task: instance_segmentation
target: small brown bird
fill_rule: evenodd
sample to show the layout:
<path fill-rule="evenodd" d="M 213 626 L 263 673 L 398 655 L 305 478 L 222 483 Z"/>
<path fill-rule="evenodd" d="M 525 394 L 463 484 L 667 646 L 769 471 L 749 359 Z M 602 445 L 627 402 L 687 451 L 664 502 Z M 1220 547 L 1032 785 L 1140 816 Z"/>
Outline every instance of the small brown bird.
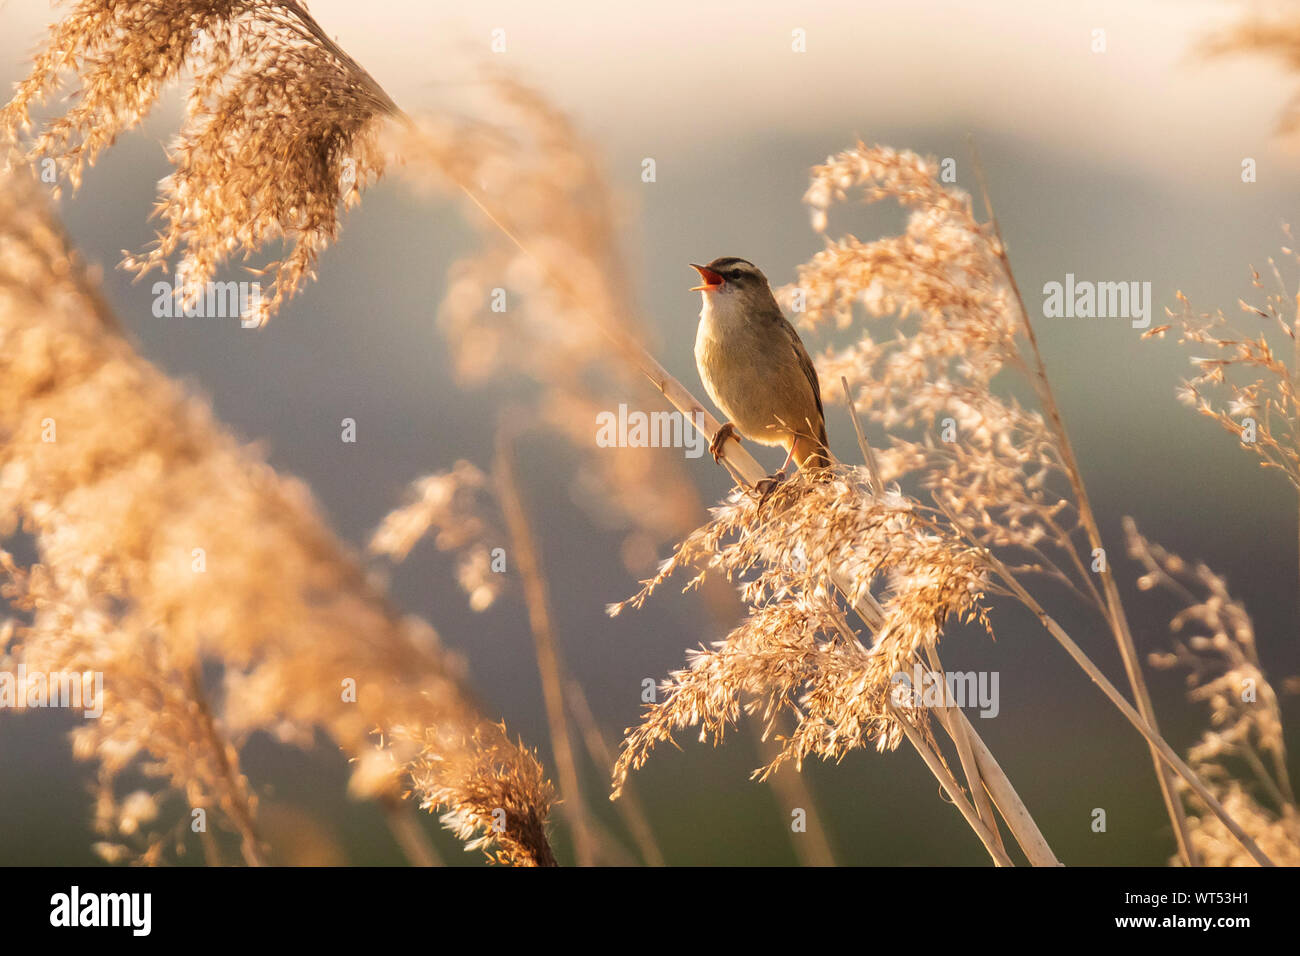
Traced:
<path fill-rule="evenodd" d="M 786 447 L 788 458 L 773 478 L 780 480 L 793 458 L 801 470 L 829 466 L 830 461 L 819 382 L 815 368 L 794 327 L 785 319 L 764 274 L 748 260 L 723 256 L 704 266 L 691 264 L 705 283 L 692 289 L 701 291 L 703 302 L 695 347 L 697 366 L 707 393 L 728 418 L 711 441 L 710 450 L 717 459 L 727 438 L 739 435 L 765 445 Z"/>

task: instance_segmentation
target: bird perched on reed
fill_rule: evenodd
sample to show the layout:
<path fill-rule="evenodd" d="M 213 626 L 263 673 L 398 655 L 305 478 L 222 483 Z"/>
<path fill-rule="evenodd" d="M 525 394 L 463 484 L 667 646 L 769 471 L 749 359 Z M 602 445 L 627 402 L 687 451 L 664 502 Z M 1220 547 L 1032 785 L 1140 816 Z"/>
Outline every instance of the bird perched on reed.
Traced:
<path fill-rule="evenodd" d="M 763 273 L 748 260 L 722 256 L 705 265 L 691 264 L 704 282 L 692 289 L 701 291 L 703 300 L 695 347 L 696 364 L 707 392 L 727 418 L 710 442 L 710 452 L 718 459 L 726 439 L 740 436 L 764 445 L 781 446 L 788 452 L 785 462 L 771 480 L 780 482 L 793 459 L 801 470 L 829 467 L 830 460 L 818 374 L 794 327 L 785 318 Z"/>

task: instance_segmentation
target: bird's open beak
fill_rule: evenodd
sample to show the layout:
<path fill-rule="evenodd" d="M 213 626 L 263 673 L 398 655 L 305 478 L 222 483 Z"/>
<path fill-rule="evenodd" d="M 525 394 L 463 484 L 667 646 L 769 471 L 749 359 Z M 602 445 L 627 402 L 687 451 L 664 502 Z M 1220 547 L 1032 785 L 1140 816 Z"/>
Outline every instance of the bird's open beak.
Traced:
<path fill-rule="evenodd" d="M 722 276 L 716 272 L 704 266 L 691 263 L 691 267 L 695 269 L 700 275 L 704 283 L 700 286 L 692 287 L 691 291 L 713 291 L 720 287 L 724 281 Z"/>

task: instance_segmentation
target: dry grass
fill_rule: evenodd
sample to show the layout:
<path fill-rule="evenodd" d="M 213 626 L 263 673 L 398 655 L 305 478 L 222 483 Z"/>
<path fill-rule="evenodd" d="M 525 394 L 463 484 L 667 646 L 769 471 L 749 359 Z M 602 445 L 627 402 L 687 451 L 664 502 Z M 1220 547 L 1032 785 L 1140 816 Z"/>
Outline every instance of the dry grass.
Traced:
<path fill-rule="evenodd" d="M 506 539 L 492 515 L 493 505 L 490 479 L 469 461 L 457 461 L 451 470 L 425 476 L 412 483 L 408 490 L 406 503 L 387 514 L 372 535 L 368 547 L 371 552 L 401 563 L 420 539 L 432 532 L 438 549 L 457 553 L 457 580 L 474 611 L 484 611 L 495 603 L 509 578 L 492 570 L 492 545 L 500 546 Z"/>
<path fill-rule="evenodd" d="M 1144 590 L 1158 589 L 1174 596 L 1182 607 L 1169 622 L 1174 638 L 1172 651 L 1152 655 L 1153 667 L 1186 670 L 1190 700 L 1209 705 L 1210 727 L 1189 753 L 1189 762 L 1233 816 L 1253 835 L 1270 858 L 1280 865 L 1300 866 L 1300 811 L 1288 776 L 1280 699 L 1261 668 L 1252 621 L 1244 606 L 1232 598 L 1224 579 L 1203 564 L 1193 566 L 1139 535 L 1134 521 L 1124 522 L 1130 554 L 1146 569 L 1138 584 Z M 1192 824 L 1192 837 L 1201 859 L 1209 866 L 1251 865 L 1254 861 L 1192 794 L 1184 792 Z"/>
<path fill-rule="evenodd" d="M 289 0 L 177 0 L 121 3 L 104 0 L 78 0 L 51 29 L 48 45 L 0 116 L 0 130 L 15 135 L 30 128 L 30 112 L 72 79 L 78 80 L 77 97 L 64 113 L 48 122 L 26 146 L 31 157 L 54 158 L 63 178 L 78 186 L 84 166 L 147 115 L 167 86 L 187 72 L 191 79 L 184 124 L 170 151 L 175 170 L 163 183 L 156 213 L 166 225 L 147 254 L 127 259 L 126 265 L 141 274 L 166 265 L 176 250 L 184 250 L 175 270 L 184 280 L 177 294 L 189 305 L 234 252 L 254 253 L 273 241 L 284 240 L 288 254 L 261 267 L 273 274 L 269 295 L 244 319 L 263 323 L 310 277 L 320 253 L 338 234 L 340 206 L 358 202 L 360 189 L 381 175 L 384 161 L 374 145 L 380 124 L 397 109 L 369 75 L 330 40 L 300 4 Z"/>
<path fill-rule="evenodd" d="M 1175 773 L 1189 785 L 1252 858 L 1267 863 L 1267 855 L 1159 735 L 1111 568 L 1095 562 L 1102 538 L 995 220 L 979 223 L 964 192 L 939 183 L 937 163 L 911 153 L 860 144 L 815 169 L 808 195 L 816 230 L 828 229 L 830 208 L 856 194 L 869 202 L 891 197 L 911 212 L 904 235 L 865 243 L 851 235 L 832 240 L 803 268 L 787 300 L 804 299 L 804 325 L 856 326 L 860 316 L 890 322 L 890 332 L 877 338 L 865 323 L 855 344 L 823 357 L 822 374 L 852 382 L 868 414 L 891 434 L 891 448 L 865 456 L 873 465 L 827 495 L 817 480 L 794 486 L 809 508 L 758 509 L 741 521 L 726 511 L 686 541 L 650 588 L 683 563 L 751 576 L 743 593 L 753 609 L 747 622 L 667 684 L 668 700 L 649 709 L 642 725 L 630 732 L 615 777 L 615 791 L 629 768 L 641 765 L 651 744 L 690 724 L 716 736 L 741 713 L 741 695 L 756 696 L 743 709 L 769 718 L 780 709 L 793 709 L 800 726 L 786 743 L 785 757 L 833 756 L 872 740 L 894 745 L 915 721 L 886 706 L 889 677 L 918 659 L 932 663 L 946 620 L 976 612 L 985 594 L 1008 595 L 1026 605 L 1148 741 L 1184 862 L 1198 863 L 1182 803 L 1173 790 Z M 1043 573 L 1071 587 L 1111 630 L 1120 648 L 1138 707 L 1131 707 L 1026 588 Z M 887 500 L 867 477 L 877 467 L 884 480 L 913 479 L 934 500 L 931 509 L 891 492 L 933 550 L 903 536 L 902 554 L 923 553 L 930 564 L 897 570 L 879 556 L 893 553 L 864 517 Z M 1026 376 L 1043 409 L 1029 411 L 1007 396 L 998 376 L 1006 369 Z M 973 798 L 986 782 L 972 759 L 977 738 L 952 733 Z M 821 659 L 849 641 L 874 673 L 840 669 Z M 866 651 L 842 620 L 844 609 L 856 610 L 873 635 Z M 853 702 L 848 710 L 827 710 L 825 700 Z M 790 568 L 813 568 L 806 579 L 792 581 Z M 997 860 L 1000 855 L 977 825 L 971 824 Z M 883 585 L 888 596 L 881 606 L 872 593 Z M 936 434 L 945 423 L 953 426 L 951 436 Z"/>
<path fill-rule="evenodd" d="M 640 371 L 680 410 L 717 424 L 650 355 L 619 256 L 620 213 L 590 148 L 552 105 L 507 77 L 491 73 L 492 112 L 475 120 L 407 116 L 296 2 L 76 2 L 52 31 L 49 46 L 0 118 L 27 161 L 52 157 L 75 186 L 85 164 L 146 115 L 166 85 L 188 71 L 193 81 L 158 211 L 165 225 L 154 248 L 125 264 L 141 272 L 176 261 L 187 301 L 235 255 L 254 256 L 283 239 L 270 294 L 251 317 L 264 322 L 306 281 L 362 187 L 397 166 L 412 184 L 463 198 L 478 234 L 473 253 L 453 265 L 440 319 L 465 388 L 512 382 L 529 412 L 501 432 L 492 476 L 468 463 L 419 479 L 370 540 L 371 551 L 400 561 L 424 533 L 458 556 L 457 576 L 474 609 L 487 609 L 504 591 L 489 567 L 491 542 L 505 538 L 526 559 L 522 578 L 567 814 L 582 863 L 617 855 L 579 789 L 578 734 L 592 759 L 608 763 L 599 730 L 565 665 L 512 456 L 516 438 L 529 430 L 560 437 L 574 453 L 576 492 L 598 519 L 624 529 L 623 563 L 641 569 L 668 539 L 683 544 L 629 604 L 637 606 L 678 570 L 710 591 L 720 640 L 672 675 L 612 767 L 616 797 L 656 745 L 687 726 L 716 741 L 745 714 L 775 746 L 756 776 L 865 747 L 913 746 L 998 864 L 1011 864 L 997 813 L 1030 863 L 1057 862 L 990 752 L 958 709 L 897 694 L 896 673 L 939 666 L 938 647 L 956 620 L 994 628 L 993 602 L 1008 598 L 1026 605 L 1148 741 L 1184 863 L 1291 858 L 1284 843 L 1295 799 L 1265 805 L 1221 767 L 1208 738 L 1187 767 L 1160 737 L 1112 570 L 1092 571 L 1102 537 L 995 219 L 977 219 L 969 195 L 940 183 L 933 159 L 861 143 L 815 168 L 807 199 L 819 234 L 848 199 L 898 201 L 910 216 L 904 234 L 875 241 L 834 237 L 797 274 L 807 329 L 854 330 L 853 344 L 821 356 L 822 377 L 846 381 L 850 401 L 891 437 L 861 468 L 845 467 L 785 485 L 761 503 L 745 490 L 763 471 L 733 442 L 723 460 L 740 485 L 700 526 L 701 501 L 674 458 L 648 449 L 595 449 L 593 416 L 631 393 Z M 1 634 L 9 659 L 48 669 L 99 667 L 124 689 L 110 717 L 78 733 L 77 752 L 101 762 L 100 823 L 109 857 L 159 861 L 179 830 L 160 829 L 159 794 L 117 795 L 113 781 L 127 767 L 140 766 L 193 805 L 221 809 L 251 864 L 264 860 L 255 792 L 238 767 L 241 744 L 260 730 L 294 743 L 321 727 L 355 760 L 354 790 L 390 801 L 407 789 L 462 837 L 504 863 L 553 864 L 545 825 L 554 794 L 534 756 L 471 706 L 460 666 L 423 624 L 400 618 L 320 521 L 304 488 L 275 474 L 127 347 L 48 220 L 15 188 L 0 236 L 0 371 L 17 385 L 0 398 L 0 497 L 36 541 L 40 562 L 27 569 L 6 558 L 7 596 L 19 614 Z M 1043 576 L 1072 589 L 1116 641 L 1137 708 L 1131 707 L 1032 595 Z M 1202 336 L 1274 377 L 1290 431 L 1271 445 L 1274 463 L 1295 472 L 1295 399 L 1285 367 L 1250 342 Z M 1272 755 L 1262 719 L 1216 702 L 1214 742 Z M 31 136 L 30 112 L 70 80 L 80 84 L 74 104 Z M 1227 648 L 1210 639 L 1235 679 L 1252 660 L 1236 618 Z M 1036 408 L 1010 398 L 1009 374 L 1029 382 Z M 627 819 L 647 861 L 657 852 L 634 816 Z M 1250 389 L 1233 397 L 1235 412 L 1270 399 Z M 37 443 L 44 420 L 62 423 L 58 443 Z M 339 703 L 342 679 L 357 680 L 357 704 Z M 507 287 L 507 312 L 488 312 L 494 289 Z M 1133 544 L 1172 577 L 1167 555 Z M 738 626 L 728 596 L 734 588 L 746 609 Z M 1192 388 L 1218 380 L 1212 361 Z M 1285 774 L 1268 777 L 1284 798 Z M 209 563 L 196 574 L 193 548 Z"/>
<path fill-rule="evenodd" d="M 1300 864 L 1300 815 L 1287 773 L 1281 704 L 1260 663 L 1251 616 L 1230 593 L 1225 579 L 1203 564 L 1192 565 L 1142 537 L 1131 520 L 1126 522 L 1129 551 L 1145 568 L 1138 587 L 1169 592 L 1183 607 L 1172 619 L 1173 651 L 1152 656 L 1154 667 L 1186 669 L 1190 700 L 1210 704 L 1210 727 L 1189 753 L 1189 761 L 1221 801 L 1279 864 Z M 1148 331 L 1145 337 L 1162 338 L 1176 328 L 1180 344 L 1204 353 L 1189 358 L 1195 372 L 1176 388 L 1177 400 L 1234 436 L 1238 447 L 1256 458 L 1261 468 L 1282 474 L 1300 492 L 1300 399 L 1295 388 L 1300 368 L 1300 295 L 1290 292 L 1280 262 L 1295 268 L 1300 259 L 1291 247 L 1283 247 L 1281 260 L 1268 259 L 1268 286 L 1258 269 L 1250 268 L 1252 282 L 1264 298 L 1258 305 L 1239 300 L 1238 307 L 1251 326 L 1238 329 L 1222 311 L 1199 313 L 1180 291 L 1177 311 L 1169 310 L 1170 323 Z M 1192 837 L 1209 865 L 1238 865 L 1251 862 L 1193 795 L 1183 794 L 1193 822 Z M 1269 335 L 1281 338 L 1288 348 L 1279 352 L 1269 343 Z"/>
<path fill-rule="evenodd" d="M 1258 269 L 1250 269 L 1254 286 L 1265 294 L 1262 306 L 1239 301 L 1240 310 L 1255 326 L 1247 331 L 1235 328 L 1221 310 L 1211 314 L 1195 313 L 1189 300 L 1179 292 L 1179 313 L 1169 312 L 1180 330 L 1179 343 L 1209 350 L 1207 354 L 1190 358 L 1197 373 L 1183 382 L 1177 393 L 1178 400 L 1234 435 L 1243 449 L 1259 457 L 1262 468 L 1278 470 L 1300 492 L 1300 398 L 1297 394 L 1295 376 L 1284 352 L 1275 351 L 1268 341 L 1267 334 L 1280 334 L 1288 346 L 1293 366 L 1300 351 L 1300 298 L 1289 292 L 1277 262 L 1270 257 L 1268 273 L 1275 287 L 1268 293 Z M 1300 258 L 1291 248 L 1283 247 L 1282 254 L 1292 267 L 1300 265 Z M 1146 333 L 1151 337 L 1162 337 L 1173 325 L 1164 325 Z"/>
<path fill-rule="evenodd" d="M 11 174 L 0 191 L 0 430 L 0 514 L 34 542 L 39 563 L 23 569 L 6 557 L 6 596 L 20 613 L 3 630 L 5 665 L 46 672 L 95 670 L 105 674 L 108 710 L 74 732 L 74 751 L 101 765 L 100 823 L 128 819 L 114 799 L 113 780 L 130 768 L 182 793 L 188 806 L 220 810 L 240 834 L 246 860 L 261 862 L 255 801 L 239 768 L 238 749 L 254 732 L 268 732 L 286 743 L 311 744 L 313 728 L 323 729 L 356 763 L 352 789 L 362 797 L 397 791 L 409 765 L 441 761 L 457 769 L 449 782 L 420 773 L 420 798 L 445 807 L 458 830 L 487 811 L 477 802 L 494 787 L 509 794 L 529 828 L 507 851 L 523 862 L 551 859 L 542 831 L 552 795 L 535 759 L 474 712 L 461 665 L 425 623 L 398 614 L 322 522 L 305 486 L 274 473 L 251 448 L 241 447 L 212 420 L 211 412 L 134 353 L 28 184 Z M 187 811 L 172 830 L 158 829 L 141 849 L 145 860 L 158 860 L 189 822 Z M 343 699 L 344 681 L 355 682 L 355 704 Z M 394 735 L 379 752 L 374 732 Z M 476 775 L 482 776 L 461 795 L 460 783 Z"/>
<path fill-rule="evenodd" d="M 897 693 L 894 675 L 910 672 L 915 654 L 936 642 L 949 618 L 987 621 L 981 600 L 987 587 L 985 567 L 975 551 L 939 529 L 909 501 L 897 495 L 875 496 L 865 486 L 863 470 L 841 469 L 825 479 L 784 484 L 761 507 L 751 495 L 738 491 L 689 537 L 636 597 L 610 609 L 615 615 L 628 605 L 637 607 L 677 570 L 696 570 L 690 588 L 711 573 L 744 580 L 741 592 L 751 611 L 724 641 L 690 654 L 690 668 L 673 674 L 641 725 L 629 734 L 615 771 L 616 796 L 631 770 L 643 765 L 652 747 L 684 726 L 700 726 L 700 736 L 718 741 L 743 712 L 762 720 L 766 738 L 780 717 L 793 713 L 796 725 L 772 760 L 755 775 L 765 777 L 790 760 L 798 767 L 808 754 L 838 760 L 852 749 L 873 741 L 879 750 L 896 749 L 904 734 L 895 714 L 901 709 L 914 723 L 927 724 L 922 707 Z M 835 574 L 845 575 L 849 603 L 881 577 L 890 582 L 882 606 L 885 622 L 868 651 L 825 584 Z"/>

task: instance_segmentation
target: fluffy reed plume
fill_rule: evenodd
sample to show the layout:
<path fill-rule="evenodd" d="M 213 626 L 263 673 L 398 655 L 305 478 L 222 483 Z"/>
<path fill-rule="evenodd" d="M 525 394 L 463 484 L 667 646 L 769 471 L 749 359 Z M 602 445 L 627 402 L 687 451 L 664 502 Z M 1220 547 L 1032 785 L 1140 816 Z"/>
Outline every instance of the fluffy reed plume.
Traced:
<path fill-rule="evenodd" d="M 912 153 L 859 145 L 815 168 L 806 200 L 813 210 L 814 227 L 825 232 L 832 208 L 857 190 L 866 202 L 893 198 L 910 213 L 904 233 L 867 243 L 852 235 L 827 240 L 826 247 L 799 269 L 797 284 L 782 291 L 787 300 L 803 296 L 802 323 L 810 329 L 854 326 L 860 313 L 886 326 L 878 336 L 864 323 L 858 341 L 820 357 L 819 371 L 826 382 L 846 378 L 863 410 L 888 431 L 893 445 L 877 452 L 883 480 L 891 482 L 912 474 L 988 546 L 1010 550 L 1015 569 L 1041 571 L 1101 600 L 1079 553 L 1080 513 L 1072 501 L 1060 446 L 1041 412 L 1024 408 L 995 380 L 1006 367 L 1027 371 L 1032 359 L 1023 355 L 1015 292 L 1002 263 L 1002 243 L 990 224 L 976 221 L 966 193 L 939 182 L 937 162 Z"/>
<path fill-rule="evenodd" d="M 445 826 L 466 842 L 466 851 L 481 849 L 494 861 L 508 865 L 555 866 L 546 831 L 546 813 L 554 799 L 554 792 L 535 761 L 520 761 L 520 753 L 526 753 L 521 742 L 517 745 L 509 743 L 503 724 L 477 726 L 471 738 L 449 748 L 428 729 L 412 740 L 420 749 L 410 768 L 411 783 L 423 809 L 449 808 L 440 818 Z M 406 729 L 401 727 L 397 732 L 399 739 Z"/>
<path fill-rule="evenodd" d="M 78 83 L 71 105 L 26 143 L 30 159 L 50 157 L 74 186 L 80 183 L 83 167 L 148 114 L 166 86 L 187 70 L 192 77 L 183 125 L 170 153 L 176 170 L 163 181 L 157 213 L 166 224 L 154 246 L 142 257 L 128 257 L 126 264 L 140 273 L 164 266 L 177 249 L 184 249 L 177 267 L 182 303 L 190 306 L 233 253 L 251 254 L 274 240 L 287 243 L 287 255 L 264 266 L 274 274 L 269 296 L 250 305 L 244 321 L 265 322 L 311 275 L 319 254 L 339 233 L 339 205 L 357 202 L 360 188 L 381 175 L 384 161 L 375 144 L 379 124 L 397 108 L 370 76 L 335 44 L 295 0 L 74 0 L 65 16 L 51 27 L 48 45 L 0 115 L 0 130 L 13 135 L 31 130 L 31 111 L 74 78 Z"/>
<path fill-rule="evenodd" d="M 873 496 L 864 469 L 841 468 L 823 480 L 784 483 L 764 504 L 740 490 L 713 511 L 710 521 L 692 533 L 636 596 L 609 609 L 615 615 L 627 606 L 639 607 L 654 590 L 679 570 L 696 572 L 686 587 L 695 587 L 709 574 L 742 581 L 741 593 L 750 606 L 749 616 L 722 641 L 689 654 L 690 669 L 674 672 L 663 686 L 663 698 L 648 707 L 642 725 L 630 731 L 615 770 L 615 796 L 631 771 L 643 765 L 655 743 L 672 739 L 673 730 L 699 725 L 701 738 L 719 741 L 742 712 L 761 719 L 767 737 L 779 717 L 793 713 L 796 726 L 772 760 L 755 774 L 764 777 L 789 760 L 798 768 L 809 754 L 837 760 L 850 750 L 873 741 L 879 750 L 895 749 L 904 735 L 896 716 L 901 710 L 914 725 L 926 725 L 925 713 L 908 694 L 898 694 L 897 675 L 910 673 L 919 652 L 935 645 L 949 618 L 987 622 L 983 598 L 988 587 L 985 568 L 976 551 L 940 529 L 915 503 L 897 494 Z M 886 581 L 882 625 L 868 650 L 848 625 L 844 608 L 825 584 L 838 574 L 850 605 L 880 580 Z"/>
<path fill-rule="evenodd" d="M 387 514 L 371 537 L 369 550 L 400 563 L 419 539 L 432 531 L 437 549 L 457 553 L 457 579 L 473 610 L 484 611 L 497 600 L 504 586 L 505 575 L 492 572 L 492 545 L 500 546 L 506 539 L 490 516 L 494 505 L 489 479 L 473 464 L 463 460 L 456 462 L 452 469 L 423 477 L 412 483 L 407 492 L 407 503 Z"/>
<path fill-rule="evenodd" d="M 1160 589 L 1174 595 L 1182 606 L 1170 623 L 1174 650 L 1150 657 L 1154 667 L 1186 669 L 1190 700 L 1210 705 L 1210 728 L 1190 750 L 1187 761 L 1270 858 L 1280 865 L 1300 866 L 1300 811 L 1288 776 L 1281 711 L 1277 695 L 1261 669 L 1252 621 L 1244 606 L 1230 595 L 1226 581 L 1203 564 L 1193 566 L 1142 537 L 1131 518 L 1124 521 L 1129 554 L 1145 568 L 1137 584 L 1144 590 Z M 1252 865 L 1256 863 L 1205 806 L 1183 788 L 1194 843 L 1203 862 L 1213 866 Z"/>
<path fill-rule="evenodd" d="M 1261 467 L 1281 471 L 1295 488 L 1300 491 L 1300 405 L 1292 365 L 1300 369 L 1300 298 L 1288 291 L 1277 262 L 1269 258 L 1269 269 L 1277 290 L 1266 294 L 1262 307 L 1239 301 L 1240 310 L 1251 318 L 1256 327 L 1243 331 L 1234 328 L 1221 310 L 1211 314 L 1195 313 L 1187 297 L 1179 292 L 1180 313 L 1168 312 L 1181 328 L 1179 342 L 1207 348 L 1210 354 L 1190 358 L 1198 373 L 1183 382 L 1177 393 L 1179 401 L 1214 421 L 1237 438 L 1242 448 L 1259 457 Z M 1289 342 L 1292 366 L 1287 365 L 1287 354 L 1276 352 L 1265 337 L 1268 332 L 1279 333 Z M 1150 330 L 1145 336 L 1162 337 L 1172 326 L 1166 325 Z M 1281 251 L 1294 264 L 1300 265 L 1300 256 L 1285 246 Z M 1251 269 L 1254 287 L 1265 291 L 1259 270 Z"/>
<path fill-rule="evenodd" d="M 801 298 L 805 326 L 852 326 L 860 310 L 868 320 L 888 320 L 888 333 L 875 337 L 865 325 L 856 342 L 821 358 L 821 375 L 846 378 L 869 415 L 889 432 L 892 445 L 879 456 L 885 481 L 913 476 L 961 532 L 997 553 L 1001 566 L 1011 575 L 1044 574 L 1069 586 L 1105 621 L 1119 648 L 1144 732 L 1159 732 L 1117 586 L 1105 560 L 1101 534 L 995 219 L 978 222 L 966 192 L 940 182 L 938 163 L 910 152 L 858 144 L 815 168 L 807 195 L 815 231 L 826 233 L 833 208 L 853 197 L 869 203 L 892 198 L 909 214 L 904 234 L 866 243 L 851 234 L 826 240 L 826 247 L 799 269 L 797 285 L 783 294 L 797 306 Z M 1164 800 L 1186 858 L 1186 828 L 1159 745 L 1148 735 Z M 998 375 L 1007 367 L 1022 374 L 1034 391 L 1039 409 L 1024 408 Z M 1023 604 L 1030 596 L 1008 582 Z"/>
<path fill-rule="evenodd" d="M 237 764 L 240 746 L 254 731 L 268 731 L 287 743 L 308 743 L 320 728 L 357 762 L 351 788 L 359 796 L 388 796 L 401 789 L 407 767 L 420 767 L 414 786 L 422 801 L 446 807 L 448 823 L 464 833 L 467 820 L 485 820 L 484 794 L 497 793 L 524 830 L 482 834 L 514 863 L 545 863 L 552 859 L 543 834 L 551 792 L 534 757 L 480 717 L 471 704 L 461 665 L 424 622 L 399 616 L 322 522 L 305 486 L 276 472 L 222 431 L 207 409 L 133 352 L 28 185 L 9 175 L 0 180 L 0 463 L 0 532 L 29 535 L 39 563 L 26 569 L 9 560 L 7 594 L 24 613 L 3 631 L 6 660 L 33 670 L 103 672 L 106 712 L 74 732 L 74 752 L 101 764 L 101 806 L 114 807 L 114 782 L 126 769 L 139 769 L 195 806 L 222 812 L 241 835 L 246 859 L 258 863 L 264 853 L 255 829 L 256 801 Z M 375 746 L 374 731 L 386 735 L 382 751 Z"/>
<path fill-rule="evenodd" d="M 1236 438 L 1240 447 L 1257 457 L 1262 468 L 1280 471 L 1300 493 L 1300 397 L 1297 393 L 1296 375 L 1300 372 L 1300 292 L 1290 293 L 1278 262 L 1269 257 L 1268 266 L 1275 290 L 1267 292 L 1259 271 L 1251 267 L 1253 285 L 1265 293 L 1262 305 L 1253 305 L 1239 299 L 1239 309 L 1251 319 L 1252 328 L 1242 331 L 1233 327 L 1221 309 L 1211 314 L 1195 312 L 1186 296 L 1179 292 L 1180 312 L 1166 311 L 1179 327 L 1179 343 L 1208 348 L 1209 354 L 1190 358 L 1198 373 L 1182 382 L 1176 393 L 1179 401 L 1217 423 Z M 1288 366 L 1286 351 L 1276 351 L 1265 336 L 1280 333 L 1291 354 Z M 1300 265 L 1300 255 L 1285 245 L 1281 253 L 1294 265 Z M 1174 323 L 1151 329 L 1144 337 L 1164 337 Z"/>

